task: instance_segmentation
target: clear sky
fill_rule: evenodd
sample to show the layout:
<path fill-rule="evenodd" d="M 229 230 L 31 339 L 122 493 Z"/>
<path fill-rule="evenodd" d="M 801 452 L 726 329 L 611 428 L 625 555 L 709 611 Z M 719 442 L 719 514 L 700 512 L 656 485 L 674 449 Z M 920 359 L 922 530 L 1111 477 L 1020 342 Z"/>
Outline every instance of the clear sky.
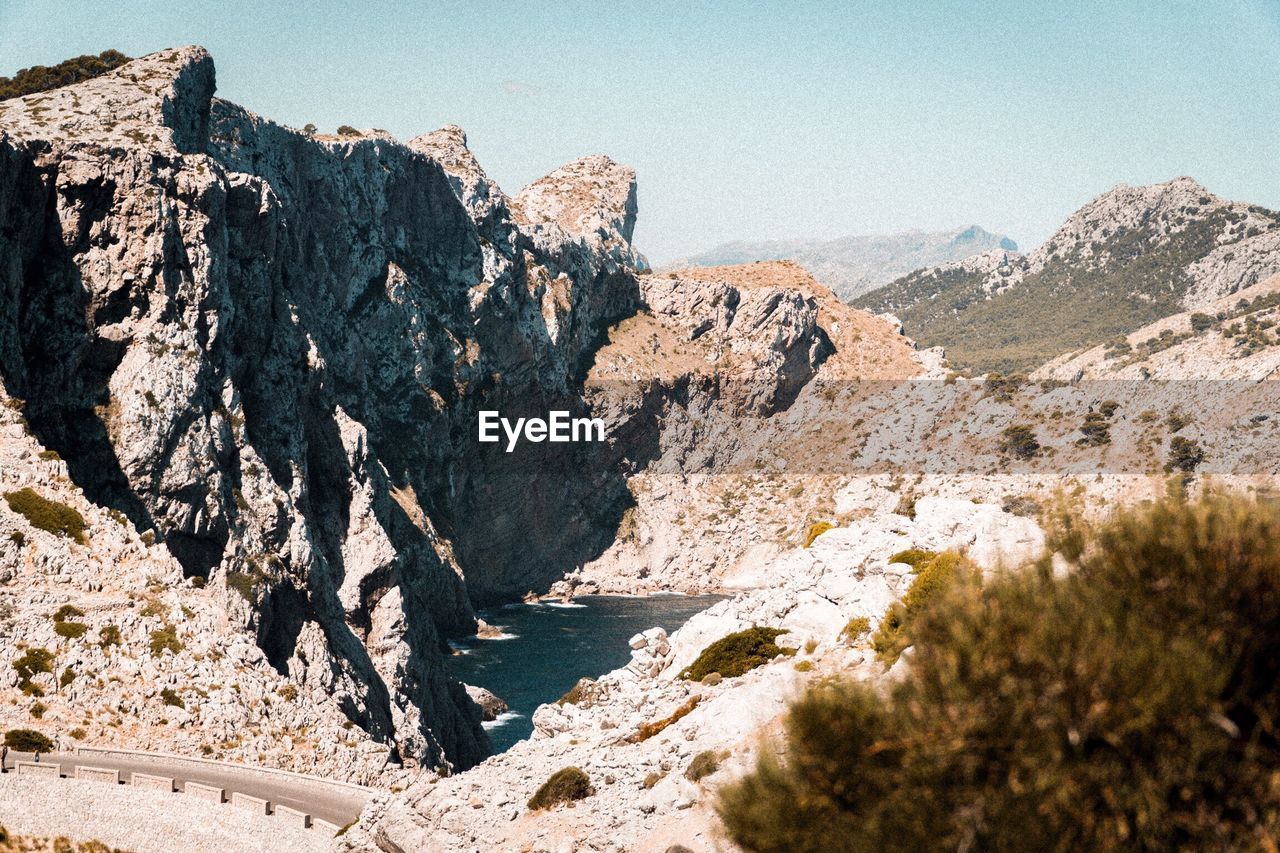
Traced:
<path fill-rule="evenodd" d="M 578 155 L 604 152 L 637 168 L 641 190 L 637 245 L 657 262 L 732 239 L 835 236 L 977 223 L 1034 247 L 1077 206 L 1117 183 L 1147 183 L 1189 173 L 1220 195 L 1280 208 L 1280 0 L 1108 0 L 1104 2 L 927 2 L 900 0 L 825 2 L 487 2 L 174 0 L 0 0 L 0 73 L 114 47 L 135 56 L 168 46 L 200 42 L 215 55 L 220 95 L 289 125 L 384 127 L 403 139 L 449 122 L 462 125 L 487 172 L 510 192 Z"/>

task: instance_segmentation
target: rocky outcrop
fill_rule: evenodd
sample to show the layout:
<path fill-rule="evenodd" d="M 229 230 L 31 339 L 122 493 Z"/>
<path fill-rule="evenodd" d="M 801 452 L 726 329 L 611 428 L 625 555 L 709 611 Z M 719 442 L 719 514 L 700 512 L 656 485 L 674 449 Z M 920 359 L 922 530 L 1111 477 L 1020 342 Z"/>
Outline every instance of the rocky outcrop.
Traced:
<path fill-rule="evenodd" d="M 607 545 L 627 493 L 604 448 L 530 445 L 514 455 L 474 441 L 475 411 L 484 406 L 516 415 L 553 408 L 585 410 L 578 382 L 603 327 L 637 310 L 638 289 L 629 242 L 635 215 L 634 173 L 601 157 L 579 161 L 529 188 L 517 208 L 485 177 L 454 127 L 401 144 L 383 134 L 322 138 L 296 132 L 214 97 L 214 63 L 203 49 L 192 47 L 152 54 L 93 81 L 0 105 L 0 374 L 41 448 L 58 453 L 84 497 L 155 541 L 242 629 L 275 674 L 339 710 L 391 763 L 467 766 L 485 755 L 487 744 L 464 689 L 447 677 L 441 657 L 444 635 L 474 631 L 472 604 L 544 586 Z"/>
<path fill-rule="evenodd" d="M 487 689 L 472 685 L 464 685 L 468 695 L 479 709 L 483 721 L 494 721 L 502 714 L 509 710 L 508 704 L 502 699 Z"/>

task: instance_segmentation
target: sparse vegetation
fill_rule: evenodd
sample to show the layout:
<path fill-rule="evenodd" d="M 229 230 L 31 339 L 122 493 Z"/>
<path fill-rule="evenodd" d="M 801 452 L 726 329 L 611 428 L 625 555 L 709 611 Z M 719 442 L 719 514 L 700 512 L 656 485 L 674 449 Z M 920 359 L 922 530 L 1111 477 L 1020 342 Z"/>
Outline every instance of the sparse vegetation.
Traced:
<path fill-rule="evenodd" d="M 627 739 L 629 743 L 640 743 L 658 734 L 688 714 L 699 704 L 701 697 L 695 694 L 676 709 L 673 713 L 662 719 L 641 725 L 634 734 Z"/>
<path fill-rule="evenodd" d="M 82 544 L 86 543 L 85 532 L 88 526 L 81 514 L 70 506 L 46 499 L 29 487 L 6 493 L 5 499 L 11 509 L 20 514 L 35 528 L 61 536 L 73 539 Z"/>
<path fill-rule="evenodd" d="M 185 702 L 177 692 L 170 688 L 166 687 L 161 690 L 160 695 L 162 700 L 165 705 L 185 709 Z"/>
<path fill-rule="evenodd" d="M 1100 526 L 1073 515 L 1055 523 L 1049 545 L 1075 568 L 1056 575 L 1049 559 L 980 584 L 956 584 L 911 620 L 916 653 L 907 677 L 883 694 L 865 683 L 831 682 L 817 685 L 789 712 L 785 755 L 762 757 L 754 772 L 724 789 L 717 808 L 732 841 L 748 850 L 1263 850 L 1280 832 L 1280 720 L 1280 633 L 1273 628 L 1280 605 L 1280 509 L 1236 497 L 1190 502 L 1170 499 L 1120 512 Z"/>
<path fill-rule="evenodd" d="M 1000 448 L 1001 452 L 1019 459 L 1025 460 L 1032 459 L 1040 453 L 1041 446 L 1031 426 L 1019 424 L 1015 424 L 1004 429 L 1001 434 Z"/>
<path fill-rule="evenodd" d="M 592 792 L 590 780 L 587 774 L 578 767 L 566 767 L 556 772 L 545 782 L 528 802 L 528 809 L 533 810 L 545 810 L 563 803 L 569 803 L 587 798 Z"/>
<path fill-rule="evenodd" d="M 737 677 L 772 660 L 779 655 L 793 655 L 796 650 L 779 647 L 775 641 L 781 634 L 789 633 L 786 629 L 763 627 L 755 627 L 733 633 L 714 642 L 705 649 L 696 660 L 680 673 L 680 678 L 697 681 L 712 672 L 718 673 L 725 678 Z"/>
<path fill-rule="evenodd" d="M 1002 511 L 1021 517 L 1038 517 L 1043 509 L 1040 502 L 1030 496 L 1020 495 L 1006 495 L 1001 504 Z"/>
<path fill-rule="evenodd" d="M 718 771 L 723 760 L 727 756 L 724 752 L 717 750 L 704 750 L 693 757 L 685 771 L 685 778 L 693 782 L 698 782 L 707 777 L 712 775 Z"/>
<path fill-rule="evenodd" d="M 176 626 L 167 624 L 162 628 L 150 632 L 150 650 L 153 657 L 161 657 L 166 649 L 176 655 L 185 648 L 178 638 Z"/>
<path fill-rule="evenodd" d="M 854 305 L 874 313 L 891 312 L 902 319 L 906 333 L 926 346 L 943 345 L 952 364 L 979 372 L 1031 369 L 1062 353 L 1112 342 L 1119 345 L 1125 334 L 1178 311 L 1189 280 L 1185 268 L 1217 247 L 1229 213 L 1214 212 L 1184 221 L 1176 239 L 1158 240 L 1152 230 L 1160 225 L 1153 221 L 1135 229 L 1118 229 L 1093 246 L 1087 257 L 1079 247 L 1061 248 L 1039 272 L 1025 274 L 1017 285 L 993 295 L 986 290 L 985 277 L 959 268 L 920 270 L 855 300 Z"/>

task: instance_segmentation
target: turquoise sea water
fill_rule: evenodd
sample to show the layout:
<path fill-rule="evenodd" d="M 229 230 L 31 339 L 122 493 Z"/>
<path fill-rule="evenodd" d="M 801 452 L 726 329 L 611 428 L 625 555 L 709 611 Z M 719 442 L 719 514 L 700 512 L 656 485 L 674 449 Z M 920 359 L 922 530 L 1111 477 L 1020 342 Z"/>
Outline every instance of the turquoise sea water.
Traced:
<path fill-rule="evenodd" d="M 560 603 L 514 604 L 482 612 L 481 618 L 504 631 L 510 639 L 492 640 L 466 639 L 452 644 L 459 653 L 448 659 L 452 674 L 461 681 L 489 689 L 507 702 L 511 711 L 495 722 L 485 724 L 495 752 L 501 752 L 532 733 L 531 715 L 538 705 L 558 699 L 582 677 L 597 677 L 630 661 L 629 637 L 657 625 L 673 632 L 692 616 L 720 600 L 719 596 L 660 596 L 640 597 L 584 596 L 567 605 Z"/>

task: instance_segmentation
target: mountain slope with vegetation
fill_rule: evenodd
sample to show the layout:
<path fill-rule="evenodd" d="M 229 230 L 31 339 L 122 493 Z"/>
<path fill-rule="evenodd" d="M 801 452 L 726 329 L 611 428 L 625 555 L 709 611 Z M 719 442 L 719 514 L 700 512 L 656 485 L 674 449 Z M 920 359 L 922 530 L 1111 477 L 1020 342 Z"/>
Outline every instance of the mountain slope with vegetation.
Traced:
<path fill-rule="evenodd" d="M 1120 186 L 1094 200 L 1068 219 L 1048 242 L 1027 256 L 1001 251 L 912 273 L 854 302 L 869 311 L 893 313 L 901 319 L 907 333 L 924 344 L 944 346 L 953 365 L 981 372 L 1030 369 L 1061 354 L 1097 345 L 1179 311 L 1190 301 L 1208 301 L 1234 292 L 1280 271 L 1280 254 L 1273 245 L 1280 230 L 1280 215 L 1259 206 L 1221 200 L 1187 177 L 1147 188 Z"/>

